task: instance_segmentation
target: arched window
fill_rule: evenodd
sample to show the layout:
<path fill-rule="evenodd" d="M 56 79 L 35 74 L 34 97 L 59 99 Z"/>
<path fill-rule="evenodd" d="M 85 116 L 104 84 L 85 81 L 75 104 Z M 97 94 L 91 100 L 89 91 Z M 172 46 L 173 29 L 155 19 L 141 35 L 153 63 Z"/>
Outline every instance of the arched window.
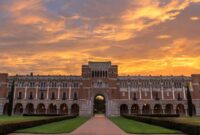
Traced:
<path fill-rule="evenodd" d="M 65 100 L 66 100 L 66 92 L 63 92 L 63 96 L 62 99 Z"/>
<path fill-rule="evenodd" d="M 78 93 L 74 92 L 74 98 L 72 99 L 77 100 L 78 99 L 77 94 Z"/>
<path fill-rule="evenodd" d="M 54 100 L 55 98 L 55 94 L 56 93 L 52 92 L 51 99 Z"/>
<path fill-rule="evenodd" d="M 137 96 L 135 92 L 133 95 L 133 100 L 137 100 Z"/>
<path fill-rule="evenodd" d="M 22 99 L 22 92 L 19 92 L 18 95 L 18 99 Z"/>
<path fill-rule="evenodd" d="M 41 100 L 44 99 L 44 94 L 45 93 L 41 92 L 40 97 Z"/>
<path fill-rule="evenodd" d="M 29 99 L 33 99 L 32 91 L 31 93 L 30 91 Z"/>
<path fill-rule="evenodd" d="M 179 92 L 177 95 L 177 99 L 180 100 L 182 100 L 181 94 Z"/>

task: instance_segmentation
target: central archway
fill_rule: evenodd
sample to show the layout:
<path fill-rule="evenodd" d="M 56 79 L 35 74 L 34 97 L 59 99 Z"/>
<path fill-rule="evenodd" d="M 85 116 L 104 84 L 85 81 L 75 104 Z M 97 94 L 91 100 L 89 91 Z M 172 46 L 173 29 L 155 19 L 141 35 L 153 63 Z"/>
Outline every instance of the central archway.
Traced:
<path fill-rule="evenodd" d="M 104 95 L 100 94 L 97 94 L 94 98 L 93 113 L 96 114 L 106 114 L 106 107 L 105 103 L 106 103 Z"/>

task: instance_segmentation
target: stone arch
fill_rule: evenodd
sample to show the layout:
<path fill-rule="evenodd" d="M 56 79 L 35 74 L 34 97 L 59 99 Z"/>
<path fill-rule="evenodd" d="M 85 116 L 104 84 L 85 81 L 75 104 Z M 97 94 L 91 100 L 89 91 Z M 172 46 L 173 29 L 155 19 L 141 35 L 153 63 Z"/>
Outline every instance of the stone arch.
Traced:
<path fill-rule="evenodd" d="M 183 104 L 178 104 L 176 107 L 176 113 L 180 115 L 185 115 L 185 109 Z"/>
<path fill-rule="evenodd" d="M 16 103 L 18 104 L 15 104 L 14 110 L 14 114 L 16 114 L 21 115 L 23 112 L 23 105 L 20 103 Z"/>
<path fill-rule="evenodd" d="M 25 113 L 30 114 L 34 114 L 34 105 L 32 103 L 28 103 L 26 106 L 25 111 Z"/>
<path fill-rule="evenodd" d="M 51 103 L 48 107 L 48 114 L 56 114 L 57 112 L 57 106 L 52 104 Z"/>
<path fill-rule="evenodd" d="M 38 113 L 36 114 L 45 114 L 46 113 L 46 109 L 44 104 L 43 103 L 39 103 L 41 104 L 38 104 L 36 112 Z"/>
<path fill-rule="evenodd" d="M 124 104 L 121 104 L 120 107 L 120 115 L 128 114 L 128 105 Z"/>
<path fill-rule="evenodd" d="M 131 114 L 139 114 L 139 106 L 137 104 L 133 104 L 131 107 Z"/>
<path fill-rule="evenodd" d="M 94 105 L 93 105 L 95 97 L 98 95 L 102 95 L 105 99 L 105 114 L 108 115 L 109 115 L 109 111 L 108 104 L 109 99 L 107 93 L 104 91 L 97 91 L 93 93 L 91 97 L 91 102 L 92 100 L 91 109 L 92 107 L 91 111 L 91 114 L 94 114 L 93 109 L 94 111 Z"/>
<path fill-rule="evenodd" d="M 60 105 L 60 114 L 68 114 L 68 106 L 64 103 Z"/>
<path fill-rule="evenodd" d="M 165 114 L 173 114 L 173 105 L 171 104 L 167 104 L 165 107 Z"/>
<path fill-rule="evenodd" d="M 149 104 L 143 104 L 142 109 L 142 113 L 145 114 L 151 114 L 151 108 Z"/>
<path fill-rule="evenodd" d="M 104 95 L 100 94 L 96 94 L 98 95 L 95 95 L 93 101 L 94 99 L 93 106 L 93 111 L 94 115 L 96 113 L 106 113 L 106 107 L 105 103 L 106 105 L 106 100 Z"/>
<path fill-rule="evenodd" d="M 3 112 L 4 115 L 8 115 L 8 113 L 9 103 L 5 103 L 4 105 Z"/>
<path fill-rule="evenodd" d="M 163 112 L 161 104 L 155 104 L 154 107 L 154 114 L 162 114 Z"/>
<path fill-rule="evenodd" d="M 71 114 L 75 115 L 79 115 L 79 105 L 75 103 L 73 105 L 72 103 L 71 110 Z"/>

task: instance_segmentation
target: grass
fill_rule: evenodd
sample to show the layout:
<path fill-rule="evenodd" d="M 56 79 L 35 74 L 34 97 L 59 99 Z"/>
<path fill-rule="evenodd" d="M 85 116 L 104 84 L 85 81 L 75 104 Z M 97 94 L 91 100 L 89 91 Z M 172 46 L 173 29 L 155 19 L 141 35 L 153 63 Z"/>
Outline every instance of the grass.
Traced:
<path fill-rule="evenodd" d="M 61 121 L 57 122 L 53 122 L 53 123 L 46 124 L 39 126 L 34 127 L 20 130 L 19 130 L 15 132 L 22 133 L 36 133 L 47 134 L 64 133 L 69 133 L 76 129 L 77 128 L 88 120 L 88 118 L 84 117 L 77 117 L 77 118 L 66 120 Z"/>
<path fill-rule="evenodd" d="M 181 133 L 178 131 L 169 129 L 161 127 L 148 124 L 132 120 L 127 119 L 122 117 L 111 117 L 110 120 L 112 121 L 119 127 L 123 130 L 128 133 L 145 134 L 172 134 Z"/>
<path fill-rule="evenodd" d="M 4 115 L 0 115 L 0 125 L 12 123 L 15 123 L 27 121 L 37 120 L 50 118 L 51 117 L 37 116 L 19 116 L 15 115 L 10 117 L 11 116 Z"/>

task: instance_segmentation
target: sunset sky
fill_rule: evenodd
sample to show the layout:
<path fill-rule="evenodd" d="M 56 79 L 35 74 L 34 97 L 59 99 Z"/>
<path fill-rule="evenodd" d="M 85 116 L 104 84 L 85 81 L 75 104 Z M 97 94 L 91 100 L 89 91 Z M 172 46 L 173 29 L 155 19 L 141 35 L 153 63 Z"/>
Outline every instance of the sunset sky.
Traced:
<path fill-rule="evenodd" d="M 53 75 L 58 74 L 67 75 L 71 74 L 76 75 L 80 75 L 81 71 L 81 65 L 85 64 L 89 61 L 112 61 L 113 64 L 119 64 L 119 75 L 151 75 L 189 75 L 193 73 L 200 73 L 200 0 L 0 0 L 0 72 L 12 74 L 28 74 L 32 72 L 35 74 L 49 74 Z"/>

